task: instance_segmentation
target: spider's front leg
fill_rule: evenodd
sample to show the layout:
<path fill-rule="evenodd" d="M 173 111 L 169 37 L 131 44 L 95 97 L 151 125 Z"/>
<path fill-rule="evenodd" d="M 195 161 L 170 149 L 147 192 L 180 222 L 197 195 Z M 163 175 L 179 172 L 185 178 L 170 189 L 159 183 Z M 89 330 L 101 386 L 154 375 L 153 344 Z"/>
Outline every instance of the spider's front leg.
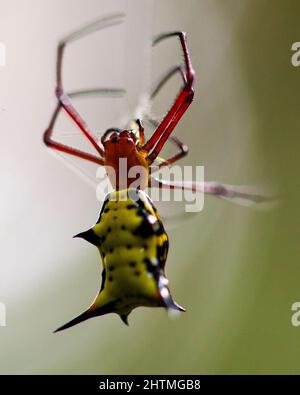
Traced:
<path fill-rule="evenodd" d="M 153 135 L 143 147 L 149 153 L 147 157 L 149 164 L 151 164 L 159 154 L 165 143 L 175 127 L 193 100 L 194 92 L 193 86 L 194 80 L 194 71 L 193 71 L 187 46 L 185 33 L 181 32 L 176 32 L 159 35 L 153 42 L 153 46 L 165 39 L 176 36 L 179 37 L 183 51 L 185 63 L 185 74 L 183 78 L 184 82 L 184 85 L 171 108 L 158 126 Z M 161 84 L 162 86 L 165 82 L 163 78 Z M 166 80 L 170 78 L 167 74 Z M 158 84 L 158 91 L 161 86 Z M 174 69 L 173 74 L 177 71 Z"/>
<path fill-rule="evenodd" d="M 57 53 L 56 84 L 56 95 L 59 103 L 51 119 L 50 124 L 44 135 L 44 141 L 46 145 L 57 150 L 85 159 L 101 165 L 104 164 L 103 158 L 104 152 L 100 146 L 97 137 L 88 126 L 76 110 L 71 102 L 70 97 L 80 96 L 92 93 L 114 93 L 121 94 L 125 91 L 121 89 L 102 89 L 84 90 L 70 93 L 70 96 L 64 93 L 62 78 L 62 69 L 63 57 L 65 49 L 68 44 L 89 34 L 107 27 L 122 23 L 123 22 L 124 14 L 118 13 L 100 19 L 72 33 L 59 42 Z M 82 132 L 88 139 L 96 150 L 99 156 L 95 156 L 73 148 L 56 141 L 52 139 L 53 128 L 62 107 L 76 124 Z"/>
<path fill-rule="evenodd" d="M 61 143 L 56 141 L 51 138 L 55 124 L 62 107 L 61 103 L 59 102 L 53 114 L 48 127 L 44 133 L 43 139 L 45 144 L 50 148 L 81 158 L 97 164 L 102 166 L 104 163 L 102 158 L 74 148 Z"/>
<path fill-rule="evenodd" d="M 162 163 L 159 164 L 158 169 L 151 173 L 152 174 L 163 167 L 168 166 L 176 162 L 184 157 L 188 154 L 188 146 L 180 141 L 176 136 L 169 135 L 168 140 L 174 144 L 180 150 L 168 159 L 163 159 Z M 162 76 L 152 91 L 150 97 L 152 101 L 168 81 L 175 75 L 179 73 L 182 79 L 184 84 L 186 84 L 185 74 L 184 73 L 184 69 L 182 65 L 177 65 L 172 68 L 166 73 Z M 146 119 L 156 128 L 159 126 L 159 122 L 148 114 L 145 114 Z M 152 180 L 149 179 L 150 185 Z"/>

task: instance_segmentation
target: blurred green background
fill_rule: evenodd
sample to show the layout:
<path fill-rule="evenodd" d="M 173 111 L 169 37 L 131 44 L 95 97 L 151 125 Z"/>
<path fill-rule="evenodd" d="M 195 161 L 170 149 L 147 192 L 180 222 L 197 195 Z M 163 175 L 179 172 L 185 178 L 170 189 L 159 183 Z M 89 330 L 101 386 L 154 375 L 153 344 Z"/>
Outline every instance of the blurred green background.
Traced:
<path fill-rule="evenodd" d="M 1 182 L 1 206 L 0 299 L 7 307 L 7 327 L 0 327 L 0 373 L 93 374 L 157 374 L 300 373 L 300 328 L 291 325 L 291 305 L 300 300 L 300 187 L 299 183 L 300 147 L 300 69 L 291 65 L 291 44 L 300 40 L 300 3 L 296 0 L 223 0 L 104 1 L 80 0 L 48 1 L 27 0 L 23 2 L 0 0 L 0 40 L 7 45 L 7 67 L 0 68 Z M 126 12 L 129 18 L 127 47 L 122 49 L 123 62 L 117 63 L 116 74 L 126 63 L 127 84 L 141 92 L 147 72 L 130 39 L 170 30 L 184 30 L 188 33 L 189 45 L 197 79 L 195 100 L 176 130 L 176 134 L 190 146 L 190 153 L 182 164 L 205 165 L 205 178 L 230 184 L 263 185 L 273 188 L 280 197 L 279 202 L 272 210 L 254 210 L 206 197 L 204 212 L 169 229 L 170 247 L 167 268 L 172 292 L 176 300 L 187 308 L 187 312 L 173 321 L 163 310 L 137 309 L 131 314 L 129 329 L 114 315 L 93 319 L 60 334 L 51 334 L 52 330 L 80 313 L 91 303 L 100 285 L 100 265 L 97 251 L 85 242 L 72 239 L 72 235 L 90 226 L 96 219 L 99 207 L 94 191 L 61 162 L 52 157 L 42 144 L 41 137 L 54 107 L 55 46 L 62 36 L 98 16 L 121 10 Z M 153 67 L 154 74 L 164 71 L 178 56 L 178 46 L 164 46 Z M 91 55 L 97 56 L 95 49 L 87 47 Z M 157 104 L 165 105 L 164 93 Z M 101 113 L 101 106 L 91 109 Z"/>

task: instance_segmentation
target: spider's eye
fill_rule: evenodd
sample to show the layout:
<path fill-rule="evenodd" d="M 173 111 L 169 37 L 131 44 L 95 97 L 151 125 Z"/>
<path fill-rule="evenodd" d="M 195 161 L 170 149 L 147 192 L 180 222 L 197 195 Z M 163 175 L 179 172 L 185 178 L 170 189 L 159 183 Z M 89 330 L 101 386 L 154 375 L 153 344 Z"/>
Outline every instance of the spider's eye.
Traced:
<path fill-rule="evenodd" d="M 106 131 L 101 138 L 101 143 L 104 144 L 108 141 L 114 139 L 118 139 L 119 137 L 120 131 L 119 129 L 111 128 L 107 130 Z"/>

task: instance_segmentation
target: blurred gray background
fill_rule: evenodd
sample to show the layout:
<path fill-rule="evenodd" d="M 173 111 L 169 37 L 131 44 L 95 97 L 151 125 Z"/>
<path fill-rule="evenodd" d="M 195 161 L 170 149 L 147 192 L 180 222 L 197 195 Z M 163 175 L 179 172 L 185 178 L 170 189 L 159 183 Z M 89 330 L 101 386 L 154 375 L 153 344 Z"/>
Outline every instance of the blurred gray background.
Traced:
<path fill-rule="evenodd" d="M 167 0 L 159 1 L 43 0 L 0 0 L 0 41 L 6 45 L 6 67 L 0 67 L 1 195 L 0 301 L 7 307 L 7 327 L 0 327 L 0 373 L 75 374 L 300 373 L 300 329 L 291 325 L 291 305 L 300 299 L 299 270 L 299 138 L 300 68 L 294 68 L 290 62 L 292 42 L 300 41 L 299 1 L 269 0 Z M 192 60 L 196 73 L 196 93 L 194 102 L 176 129 L 176 134 L 190 146 L 190 155 L 181 163 L 205 166 L 205 178 L 231 184 L 263 185 L 274 187 L 282 198 L 274 210 L 260 211 L 237 206 L 221 200 L 206 197 L 204 211 L 169 229 L 170 249 L 167 266 L 172 292 L 176 300 L 187 308 L 187 312 L 173 321 L 163 310 L 139 309 L 133 311 L 128 328 L 114 315 L 93 319 L 62 333 L 52 334 L 54 329 L 86 309 L 99 289 L 101 269 L 97 250 L 83 241 L 73 240 L 71 236 L 95 223 L 100 205 L 95 196 L 95 190 L 43 147 L 42 136 L 55 105 L 54 88 L 56 45 L 63 36 L 95 18 L 116 11 L 123 11 L 128 15 L 124 25 L 106 30 L 75 44 L 67 50 L 65 73 L 66 88 L 73 89 L 88 86 L 121 86 L 128 90 L 125 100 L 113 99 L 89 100 L 79 104 L 89 124 L 100 131 L 132 113 L 153 80 L 182 57 L 176 44 L 169 42 L 150 53 L 150 36 L 162 31 L 183 30 L 187 32 Z M 176 85 L 171 84 L 158 99 L 154 109 L 163 113 L 170 103 Z M 62 118 L 61 124 L 73 130 L 69 122 Z M 79 136 L 66 136 L 76 144 Z"/>

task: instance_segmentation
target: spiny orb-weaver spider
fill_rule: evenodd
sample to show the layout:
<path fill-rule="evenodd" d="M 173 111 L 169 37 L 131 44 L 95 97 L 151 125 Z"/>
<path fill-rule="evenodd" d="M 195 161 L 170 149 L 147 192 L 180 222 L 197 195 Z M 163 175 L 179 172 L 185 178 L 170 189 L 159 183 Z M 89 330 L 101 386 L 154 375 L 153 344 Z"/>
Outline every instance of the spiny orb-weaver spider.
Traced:
<path fill-rule="evenodd" d="M 160 123 L 146 115 L 147 119 L 155 128 L 153 135 L 146 142 L 141 119 L 134 120 L 132 129 L 124 130 L 113 128 L 107 130 L 99 140 L 81 117 L 72 104 L 70 99 L 81 95 L 122 93 L 123 89 L 110 89 L 104 88 L 76 91 L 68 94 L 64 92 L 62 80 L 62 63 L 64 51 L 67 44 L 90 33 L 122 22 L 125 15 L 120 13 L 105 17 L 71 34 L 59 43 L 57 54 L 57 77 L 56 94 L 58 102 L 48 128 L 44 134 L 44 142 L 49 147 L 114 170 L 114 177 L 108 170 L 107 173 L 115 191 L 107 195 L 96 224 L 90 229 L 77 235 L 95 245 L 99 250 L 103 265 L 101 289 L 92 305 L 83 313 L 56 331 L 66 329 L 87 319 L 109 313 L 117 313 L 126 324 L 128 316 L 133 309 L 139 306 L 160 307 L 182 311 L 185 310 L 172 299 L 165 274 L 165 265 L 169 246 L 168 237 L 158 214 L 150 198 L 141 190 L 152 185 L 151 177 L 159 188 L 172 188 L 189 189 L 219 196 L 233 201 L 237 199 L 252 202 L 264 201 L 266 198 L 235 187 L 213 183 L 182 182 L 160 181 L 151 174 L 151 167 L 168 139 L 180 149 L 177 153 L 166 160 L 159 158 L 160 163 L 158 169 L 173 164 L 187 154 L 188 148 L 171 134 L 194 98 L 194 74 L 187 46 L 186 35 L 182 32 L 175 32 L 159 35 L 153 41 L 153 46 L 170 37 L 178 37 L 183 51 L 184 65 L 175 66 L 163 76 L 149 97 L 153 99 L 170 78 L 177 73 L 182 77 L 183 85 L 173 104 Z M 97 151 L 97 156 L 60 143 L 52 138 L 53 129 L 61 109 L 64 109 Z M 135 166 L 140 166 L 145 170 L 143 178 L 139 178 L 140 184 L 134 189 L 129 189 L 136 177 L 120 177 L 119 160 L 126 158 L 128 171 Z"/>

